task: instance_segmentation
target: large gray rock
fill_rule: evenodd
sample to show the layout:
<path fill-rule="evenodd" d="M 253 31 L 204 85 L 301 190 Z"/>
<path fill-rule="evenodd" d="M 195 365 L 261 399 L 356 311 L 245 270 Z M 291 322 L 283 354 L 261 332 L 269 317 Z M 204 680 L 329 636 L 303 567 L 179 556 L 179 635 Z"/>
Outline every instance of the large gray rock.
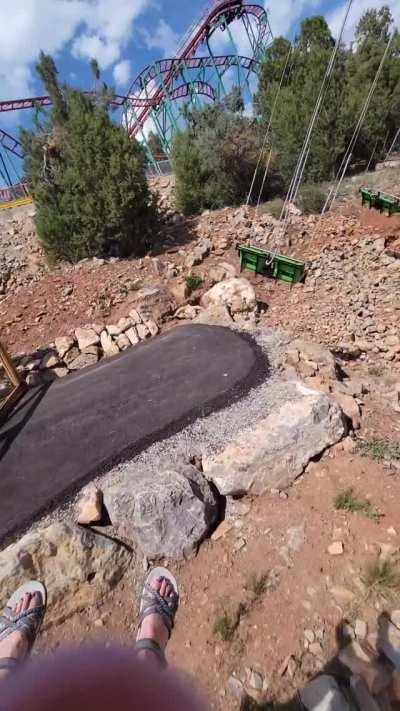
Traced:
<path fill-rule="evenodd" d="M 244 431 L 219 454 L 213 457 L 203 458 L 203 467 L 206 477 L 214 482 L 222 495 L 237 495 L 246 493 L 261 494 L 272 488 L 284 488 L 290 485 L 304 470 L 310 460 L 341 439 L 346 431 L 343 414 L 339 406 L 325 395 L 307 387 L 300 382 L 282 383 L 282 398 L 271 410 L 268 416 L 257 423 L 250 429 Z"/>
<path fill-rule="evenodd" d="M 121 535 L 132 541 L 136 540 L 147 557 L 153 559 L 164 557 L 179 559 L 187 557 L 197 549 L 198 545 L 207 535 L 216 522 L 218 513 L 218 504 L 217 499 L 208 482 L 194 466 L 182 464 L 161 472 L 157 475 L 151 472 L 137 472 L 122 483 L 104 492 L 104 502 L 113 523 Z"/>
<path fill-rule="evenodd" d="M 231 278 L 217 284 L 204 294 L 201 300 L 201 305 L 206 308 L 213 306 L 226 306 L 232 318 L 247 318 L 254 315 L 256 310 L 256 297 L 254 287 L 244 278 Z"/>
<path fill-rule="evenodd" d="M 122 577 L 132 562 L 132 553 L 125 547 L 104 536 L 98 535 L 77 526 L 60 523 L 56 523 L 29 533 L 0 553 L 0 609 L 5 606 L 9 597 L 21 584 L 31 579 L 38 579 L 46 585 L 48 593 L 48 609 L 45 622 L 53 622 L 95 602 L 99 597 L 111 589 Z"/>
<path fill-rule="evenodd" d="M 176 302 L 173 294 L 167 288 L 160 286 L 143 287 L 134 294 L 133 303 L 135 309 L 144 321 L 152 320 L 159 322 L 164 318 L 176 310 Z M 132 317 L 132 312 L 129 313 Z"/>

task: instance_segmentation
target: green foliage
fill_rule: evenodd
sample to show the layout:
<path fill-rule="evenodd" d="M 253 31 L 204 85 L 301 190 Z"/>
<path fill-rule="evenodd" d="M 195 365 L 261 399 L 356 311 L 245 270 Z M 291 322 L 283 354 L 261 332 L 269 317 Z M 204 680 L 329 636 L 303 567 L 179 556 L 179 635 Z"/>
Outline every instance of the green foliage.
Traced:
<path fill-rule="evenodd" d="M 190 293 L 190 294 L 201 287 L 203 283 L 203 279 L 200 276 L 196 275 L 188 275 L 186 278 L 186 284 Z"/>
<path fill-rule="evenodd" d="M 394 563 L 389 560 L 382 561 L 378 559 L 367 567 L 366 574 L 364 580 L 365 583 L 371 592 L 377 592 L 383 594 L 387 594 L 400 591 L 400 572 Z"/>
<path fill-rule="evenodd" d="M 349 512 L 355 512 L 360 513 L 372 520 L 379 522 L 382 515 L 374 508 L 368 500 L 356 496 L 352 488 L 349 488 L 337 494 L 334 500 L 334 506 L 336 510 L 343 510 Z"/>
<path fill-rule="evenodd" d="M 356 451 L 363 456 L 367 456 L 375 460 L 380 461 L 387 459 L 391 459 L 400 460 L 400 442 L 381 439 L 372 439 L 370 440 L 360 440 L 357 444 Z"/>
<path fill-rule="evenodd" d="M 297 198 L 296 203 L 300 210 L 305 214 L 319 214 L 322 210 L 325 204 L 326 198 L 326 193 L 318 185 L 310 184 L 306 184 L 301 187 Z"/>
<path fill-rule="evenodd" d="M 105 85 L 92 97 L 66 86 L 60 86 L 54 61 L 42 52 L 37 69 L 47 91 L 52 98 L 53 106 L 49 115 L 37 117 L 35 131 L 21 130 L 21 141 L 25 154 L 25 169 L 37 209 L 36 223 L 38 233 L 50 261 L 64 260 L 75 262 L 85 257 L 102 256 L 125 256 L 143 251 L 157 224 L 157 213 L 146 182 L 144 153 L 138 143 L 131 140 L 123 129 L 112 122 L 109 115 L 110 91 Z M 98 67 L 91 65 L 95 81 L 98 74 Z"/>
<path fill-rule="evenodd" d="M 205 209 L 217 209 L 227 205 L 236 205 L 243 202 L 247 194 L 258 157 L 260 145 L 260 133 L 256 123 L 243 115 L 243 103 L 239 91 L 235 91 L 223 101 L 200 109 L 192 108 L 187 113 L 187 129 L 177 135 L 174 143 L 173 156 L 176 179 L 176 200 L 178 209 L 187 215 L 197 213 Z"/>
<path fill-rule="evenodd" d="M 262 211 L 271 215 L 276 219 L 279 219 L 281 215 L 284 203 L 284 200 L 281 198 L 276 198 L 267 202 L 262 205 Z"/>
<path fill-rule="evenodd" d="M 387 5 L 378 10 L 369 10 L 362 17 L 357 28 L 356 45 L 351 48 L 340 47 L 319 118 L 315 127 L 303 181 L 316 183 L 331 179 L 338 171 L 393 28 L 393 19 Z M 318 16 L 303 20 L 299 34 L 294 42 L 272 124 L 271 146 L 278 156 L 278 164 L 287 188 L 290 183 L 331 54 L 334 41 L 324 18 Z M 375 147 L 375 163 L 382 158 L 400 123 L 400 38 L 396 32 L 385 66 L 352 156 L 352 165 L 367 164 Z M 268 50 L 262 68 L 259 90 L 255 98 L 255 107 L 264 124 L 268 122 L 291 45 L 285 38 L 276 38 Z"/>

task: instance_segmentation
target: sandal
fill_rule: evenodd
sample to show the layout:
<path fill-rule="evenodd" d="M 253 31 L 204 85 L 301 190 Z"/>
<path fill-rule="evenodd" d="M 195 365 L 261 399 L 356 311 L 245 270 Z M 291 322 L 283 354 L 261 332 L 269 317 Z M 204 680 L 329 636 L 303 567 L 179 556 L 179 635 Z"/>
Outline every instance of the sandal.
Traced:
<path fill-rule="evenodd" d="M 30 581 L 19 587 L 10 598 L 4 611 L 0 618 L 0 641 L 5 639 L 14 632 L 18 631 L 24 636 L 28 643 L 28 649 L 24 659 L 29 655 L 36 639 L 43 621 L 46 609 L 47 597 L 47 591 L 43 584 L 37 581 Z M 31 608 L 20 613 L 13 612 L 13 608 L 26 593 L 40 593 L 43 601 L 41 605 Z M 4 658 L 0 660 L 0 670 L 10 670 L 24 660 L 10 658 Z"/>
<path fill-rule="evenodd" d="M 179 602 L 179 594 L 177 582 L 174 577 L 166 568 L 156 567 L 150 573 L 146 580 L 143 590 L 140 607 L 139 628 L 146 617 L 151 614 L 158 614 L 162 617 L 170 637 L 172 631 Z M 157 657 L 162 667 L 166 667 L 166 662 L 164 652 L 154 640 L 150 639 L 142 639 L 136 642 L 135 647 L 136 651 L 148 650 L 153 652 Z M 161 580 L 167 580 L 173 588 L 168 597 L 161 596 L 150 584 L 156 579 Z"/>

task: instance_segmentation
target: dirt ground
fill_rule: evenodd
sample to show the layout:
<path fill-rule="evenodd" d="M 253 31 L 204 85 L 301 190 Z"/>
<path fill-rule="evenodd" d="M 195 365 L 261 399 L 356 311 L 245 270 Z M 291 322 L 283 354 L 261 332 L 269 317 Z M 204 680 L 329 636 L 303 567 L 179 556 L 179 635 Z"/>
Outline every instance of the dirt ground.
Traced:
<path fill-rule="evenodd" d="M 366 571 L 381 553 L 397 562 L 400 551 L 400 524 L 398 506 L 400 494 L 400 470 L 344 450 L 339 445 L 310 466 L 288 493 L 230 502 L 226 515 L 227 527 L 222 537 L 204 542 L 194 560 L 170 566 L 181 583 L 181 603 L 175 630 L 168 649 L 169 662 L 183 670 L 205 692 L 213 709 L 230 711 L 239 707 L 238 689 L 248 684 L 253 672 L 259 672 L 264 682 L 262 695 L 270 701 L 296 701 L 296 691 L 319 670 L 330 664 L 337 651 L 344 622 L 366 621 L 372 646 L 379 616 L 385 611 L 400 608 L 400 600 L 367 587 Z M 81 264 L 78 268 L 58 269 L 21 288 L 0 303 L 0 337 L 14 354 L 41 346 L 85 323 L 104 321 L 110 323 L 129 312 L 134 281 L 169 283 L 165 273 L 170 266 L 182 268 L 187 250 L 199 236 L 196 219 L 169 229 L 162 249 L 145 259 Z M 334 312 L 341 298 L 341 284 L 312 290 L 300 289 L 245 273 L 255 287 L 259 303 L 266 305 L 260 324 L 285 329 L 287 333 L 333 346 L 347 327 Z M 86 644 L 95 638 L 107 646 L 112 639 L 131 645 L 136 632 L 137 591 L 125 581 L 95 608 L 84 609 L 58 626 L 45 630 L 38 642 L 35 653 L 46 654 L 66 643 Z M 375 363 L 347 363 L 347 376 L 368 381 L 368 391 L 361 400 L 362 418 L 358 437 L 400 440 L 399 413 L 381 397 L 382 389 L 394 387 L 399 378 L 398 359 L 391 364 L 377 354 Z M 350 232 L 328 229 L 308 241 L 293 232 L 289 254 L 309 260 L 330 245 L 374 235 L 400 235 L 400 217 L 388 217 L 348 204 L 342 211 L 354 224 Z M 359 513 L 345 513 L 334 509 L 334 496 L 350 487 L 382 515 L 372 520 Z M 213 253 L 193 271 L 206 279 L 209 268 L 223 259 L 240 268 L 234 238 L 229 247 Z M 223 236 L 228 213 L 213 214 L 214 223 Z M 343 554 L 331 555 L 327 550 L 334 540 L 343 542 Z M 381 314 L 393 323 L 393 310 L 391 306 Z M 162 328 L 174 326 L 173 320 Z"/>
<path fill-rule="evenodd" d="M 344 621 L 353 622 L 358 618 L 366 622 L 371 633 L 375 633 L 378 615 L 399 605 L 400 600 L 376 594 L 365 585 L 364 578 L 369 564 L 377 559 L 382 545 L 388 544 L 394 556 L 398 554 L 400 542 L 398 504 L 400 493 L 400 477 L 391 475 L 380 463 L 356 455 L 341 452 L 339 446 L 308 467 L 306 473 L 289 492 L 288 498 L 272 495 L 236 502 L 236 512 L 228 521 L 230 529 L 218 540 L 204 543 L 196 557 L 188 562 L 170 566 L 180 582 L 181 603 L 174 632 L 168 650 L 169 662 L 189 675 L 205 693 L 213 709 L 238 709 L 238 700 L 228 683 L 232 674 L 245 681 L 251 669 L 260 672 L 265 681 L 268 700 L 277 700 L 281 703 L 296 697 L 296 691 L 318 670 L 329 664 L 337 651 L 339 632 Z M 124 582 L 104 603 L 75 615 L 63 624 L 44 632 L 37 646 L 37 653 L 45 654 L 66 643 L 84 644 L 95 640 L 107 645 L 113 639 L 130 646 L 135 636 L 137 607 L 135 591 Z M 359 514 L 336 511 L 333 502 L 335 495 L 351 486 L 356 494 L 369 499 L 382 516 L 377 522 Z M 226 612 L 230 620 L 235 620 L 241 608 L 240 620 L 229 641 L 223 641 L 214 627 Z M 343 541 L 343 555 L 333 556 L 326 551 L 333 540 Z M 306 650 L 305 629 L 314 632 L 316 647 Z M 265 575 L 266 585 L 257 587 L 255 580 Z"/>

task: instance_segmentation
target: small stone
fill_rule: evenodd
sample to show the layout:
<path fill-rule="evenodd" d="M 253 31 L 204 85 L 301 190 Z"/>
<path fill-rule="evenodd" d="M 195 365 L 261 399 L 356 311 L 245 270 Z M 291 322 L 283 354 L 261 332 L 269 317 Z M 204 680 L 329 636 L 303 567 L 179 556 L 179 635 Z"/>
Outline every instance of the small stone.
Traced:
<path fill-rule="evenodd" d="M 128 338 L 131 345 L 136 345 L 138 344 L 140 340 L 138 336 L 137 331 L 135 327 L 131 327 L 126 331 L 124 335 Z"/>
<path fill-rule="evenodd" d="M 94 621 L 94 626 L 97 628 L 102 628 L 104 625 L 103 619 L 99 618 Z"/>
<path fill-rule="evenodd" d="M 39 369 L 44 370 L 56 367 L 56 366 L 60 365 L 60 359 L 57 353 L 53 352 L 48 352 L 43 358 L 40 363 Z"/>
<path fill-rule="evenodd" d="M 74 346 L 75 342 L 74 338 L 68 336 L 64 336 L 66 337 L 55 338 L 55 346 L 58 354 L 61 359 L 63 359 L 66 353 Z"/>
<path fill-rule="evenodd" d="M 77 508 L 76 523 L 83 525 L 87 525 L 100 522 L 103 516 L 103 495 L 101 490 L 93 486 L 87 486 L 82 492 L 79 500 L 77 504 Z"/>
<path fill-rule="evenodd" d="M 100 339 L 101 344 L 105 357 L 111 357 L 119 353 L 118 345 L 114 342 L 112 338 L 106 330 L 103 330 L 101 334 Z"/>
<path fill-rule="evenodd" d="M 116 342 L 118 346 L 121 351 L 125 350 L 131 346 L 131 343 L 129 339 L 124 332 L 117 337 Z"/>
<path fill-rule="evenodd" d="M 157 325 L 155 321 L 151 320 L 147 321 L 146 321 L 145 325 L 149 331 L 151 336 L 153 337 L 157 335 L 159 331 L 158 325 Z"/>
<path fill-rule="evenodd" d="M 95 330 L 89 329 L 77 328 L 75 331 L 75 336 L 78 342 L 78 346 L 81 351 L 90 346 L 94 345 L 98 345 L 99 341 L 99 337 Z"/>
<path fill-rule="evenodd" d="M 362 640 L 366 638 L 368 633 L 368 628 L 367 624 L 364 620 L 358 619 L 357 619 L 355 623 L 355 634 L 357 638 Z"/>
<path fill-rule="evenodd" d="M 109 335 L 113 337 L 118 337 L 116 336 L 120 335 L 120 330 L 118 326 L 114 324 L 111 324 L 106 326 L 106 329 Z"/>
<path fill-rule="evenodd" d="M 237 552 L 243 549 L 246 545 L 246 540 L 243 538 L 238 538 L 235 542 L 233 546 L 233 550 L 236 552 Z"/>
<path fill-rule="evenodd" d="M 343 544 L 341 541 L 334 541 L 328 548 L 328 553 L 333 556 L 335 556 L 342 555 L 344 551 Z"/>
<path fill-rule="evenodd" d="M 390 618 L 392 622 L 396 627 L 400 629 L 400 610 L 395 610 L 390 614 Z"/>
<path fill-rule="evenodd" d="M 249 677 L 248 685 L 253 689 L 260 691 L 263 690 L 264 680 L 262 675 L 258 672 L 254 670 L 251 670 Z"/>
<path fill-rule="evenodd" d="M 308 643 L 310 644 L 314 643 L 315 639 L 315 635 L 312 629 L 306 629 L 304 632 L 304 636 Z"/>
<path fill-rule="evenodd" d="M 150 336 L 150 332 L 146 325 L 144 324 L 138 324 L 136 327 L 137 333 L 140 340 L 144 340 Z"/>
<path fill-rule="evenodd" d="M 216 529 L 211 536 L 211 540 L 215 542 L 226 536 L 233 527 L 232 524 L 225 520 L 223 520 Z"/>
<path fill-rule="evenodd" d="M 134 325 L 139 324 L 142 322 L 141 316 L 140 315 L 136 309 L 132 309 L 129 313 L 130 318 L 132 321 Z"/>
<path fill-rule="evenodd" d="M 242 696 L 243 692 L 243 685 L 241 681 L 236 677 L 232 675 L 231 675 L 228 680 L 228 686 L 229 690 L 233 693 L 233 695 L 239 698 Z"/>
<path fill-rule="evenodd" d="M 309 645 L 309 650 L 312 655 L 317 657 L 319 658 L 323 658 L 323 650 L 321 645 L 318 641 L 313 643 Z"/>

